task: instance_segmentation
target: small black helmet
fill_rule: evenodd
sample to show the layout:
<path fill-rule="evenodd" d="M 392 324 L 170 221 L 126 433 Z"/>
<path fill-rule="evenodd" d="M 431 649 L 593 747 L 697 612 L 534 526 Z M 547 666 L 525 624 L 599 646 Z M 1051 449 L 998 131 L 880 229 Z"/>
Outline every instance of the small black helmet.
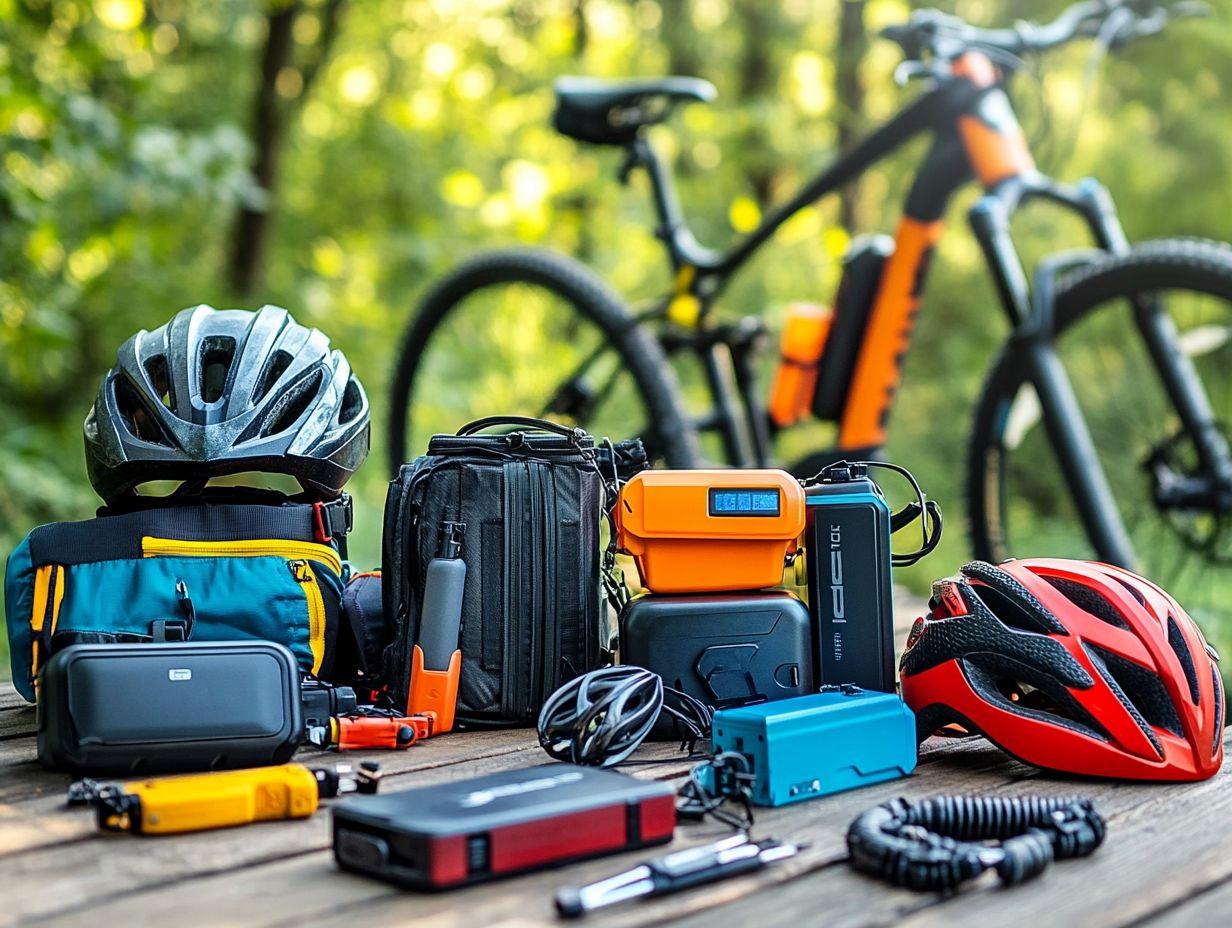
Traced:
<path fill-rule="evenodd" d="M 327 336 L 297 323 L 285 309 L 266 305 L 258 311 L 218 310 L 202 305 L 180 311 L 171 321 L 152 332 L 142 330 L 120 346 L 115 366 L 106 376 L 84 425 L 88 474 L 94 488 L 109 505 L 149 480 L 196 480 L 249 471 L 290 475 L 314 496 L 334 499 L 369 452 L 370 416 L 366 394 L 340 350 L 330 350 Z"/>
<path fill-rule="evenodd" d="M 649 734 L 659 716 L 664 704 L 664 685 L 658 675 L 639 667 L 623 665 L 602 668 L 579 676 L 561 686 L 543 704 L 538 720 L 538 732 L 541 746 L 554 759 L 585 766 L 612 766 L 626 759 Z"/>

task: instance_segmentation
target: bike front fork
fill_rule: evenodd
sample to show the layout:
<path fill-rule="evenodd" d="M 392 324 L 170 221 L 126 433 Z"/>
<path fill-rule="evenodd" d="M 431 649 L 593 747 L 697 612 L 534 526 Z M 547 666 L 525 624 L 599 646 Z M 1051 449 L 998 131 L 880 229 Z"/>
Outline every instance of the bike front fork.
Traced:
<path fill-rule="evenodd" d="M 732 467 L 763 468 L 771 465 L 771 438 L 764 400 L 758 387 L 757 360 L 765 348 L 766 328 L 758 317 L 748 317 L 740 321 L 697 333 L 691 337 L 690 346 L 700 357 L 713 405 L 712 409 L 695 423 L 700 432 L 718 432 L 722 440 L 725 459 Z"/>
<path fill-rule="evenodd" d="M 990 194 L 973 207 L 969 219 L 989 263 L 1000 295 L 1015 328 L 1013 339 L 1023 354 L 1040 404 L 1045 426 L 1084 528 L 1099 558 L 1133 569 L 1135 552 L 1072 385 L 1055 349 L 1054 286 L 1057 276 L 1078 264 L 1128 252 L 1130 247 L 1106 189 L 1091 179 L 1071 189 L 1045 180 L 1037 180 L 1001 196 Z M 1218 482 L 1228 482 L 1232 475 L 1232 457 L 1191 359 L 1178 347 L 1174 322 L 1157 300 L 1142 297 L 1132 300 L 1135 323 L 1183 429 L 1195 444 L 1204 473 Z M 1031 197 L 1042 197 L 1074 210 L 1086 220 L 1099 252 L 1075 252 L 1046 259 L 1039 266 L 1031 289 L 1010 235 L 1010 217 L 1018 205 Z"/>

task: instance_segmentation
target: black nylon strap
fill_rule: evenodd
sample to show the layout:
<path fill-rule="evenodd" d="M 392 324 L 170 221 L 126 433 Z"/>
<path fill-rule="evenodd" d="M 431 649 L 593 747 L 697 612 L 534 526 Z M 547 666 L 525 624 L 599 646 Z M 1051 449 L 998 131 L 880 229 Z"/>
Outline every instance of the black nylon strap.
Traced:
<path fill-rule="evenodd" d="M 151 536 L 189 541 L 235 541 L 267 538 L 321 542 L 316 511 L 314 505 L 305 503 L 274 506 L 246 505 L 200 505 L 160 508 L 106 516 L 78 522 L 54 523 L 37 527 L 30 534 L 30 553 L 34 567 L 54 563 L 68 565 L 101 561 L 141 558 L 141 538 Z"/>

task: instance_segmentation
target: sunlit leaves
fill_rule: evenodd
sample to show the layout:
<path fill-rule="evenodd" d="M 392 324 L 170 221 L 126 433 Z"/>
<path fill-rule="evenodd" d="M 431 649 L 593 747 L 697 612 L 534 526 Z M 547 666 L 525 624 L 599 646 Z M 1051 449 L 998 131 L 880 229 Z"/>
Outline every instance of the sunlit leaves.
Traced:
<path fill-rule="evenodd" d="M 144 17 L 144 3 L 140 0 L 98 0 L 93 4 L 95 13 L 101 23 L 112 30 L 125 31 L 136 29 L 142 22 Z"/>

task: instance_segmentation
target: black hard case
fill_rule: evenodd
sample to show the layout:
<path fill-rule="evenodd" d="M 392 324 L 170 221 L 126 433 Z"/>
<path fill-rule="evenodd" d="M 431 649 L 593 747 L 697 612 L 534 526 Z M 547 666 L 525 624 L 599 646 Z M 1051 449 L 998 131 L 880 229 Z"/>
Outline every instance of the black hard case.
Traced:
<path fill-rule="evenodd" d="M 415 889 L 439 890 L 671 841 L 676 821 L 675 792 L 670 785 L 609 770 L 554 763 L 388 794 L 348 798 L 333 809 L 333 849 L 340 867 Z"/>
<path fill-rule="evenodd" d="M 37 716 L 39 758 L 46 767 L 92 776 L 117 776 L 239 768 L 280 764 L 290 760 L 304 733 L 298 666 L 290 651 L 275 642 L 246 642 L 74 645 L 54 654 L 41 672 Z"/>
<path fill-rule="evenodd" d="M 601 665 L 608 638 L 600 581 L 600 523 L 604 496 L 592 438 L 533 431 L 432 437 L 427 455 L 403 466 L 388 490 L 384 520 L 382 582 L 385 610 L 392 638 L 383 658 L 383 676 L 395 698 L 408 692 L 412 647 L 418 641 L 427 564 L 439 552 L 441 524 L 448 521 L 465 524 L 461 555 L 467 567 L 463 597 L 460 642 L 462 657 L 456 719 L 467 726 L 532 725 L 544 700 L 565 680 Z"/>
<path fill-rule="evenodd" d="M 754 592 L 719 595 L 645 595 L 626 605 L 620 620 L 620 662 L 642 667 L 659 674 L 667 684 L 718 708 L 799 696 L 816 691 L 813 627 L 807 607 L 789 592 Z M 669 721 L 661 720 L 652 733 L 657 738 L 671 738 L 675 732 Z"/>

